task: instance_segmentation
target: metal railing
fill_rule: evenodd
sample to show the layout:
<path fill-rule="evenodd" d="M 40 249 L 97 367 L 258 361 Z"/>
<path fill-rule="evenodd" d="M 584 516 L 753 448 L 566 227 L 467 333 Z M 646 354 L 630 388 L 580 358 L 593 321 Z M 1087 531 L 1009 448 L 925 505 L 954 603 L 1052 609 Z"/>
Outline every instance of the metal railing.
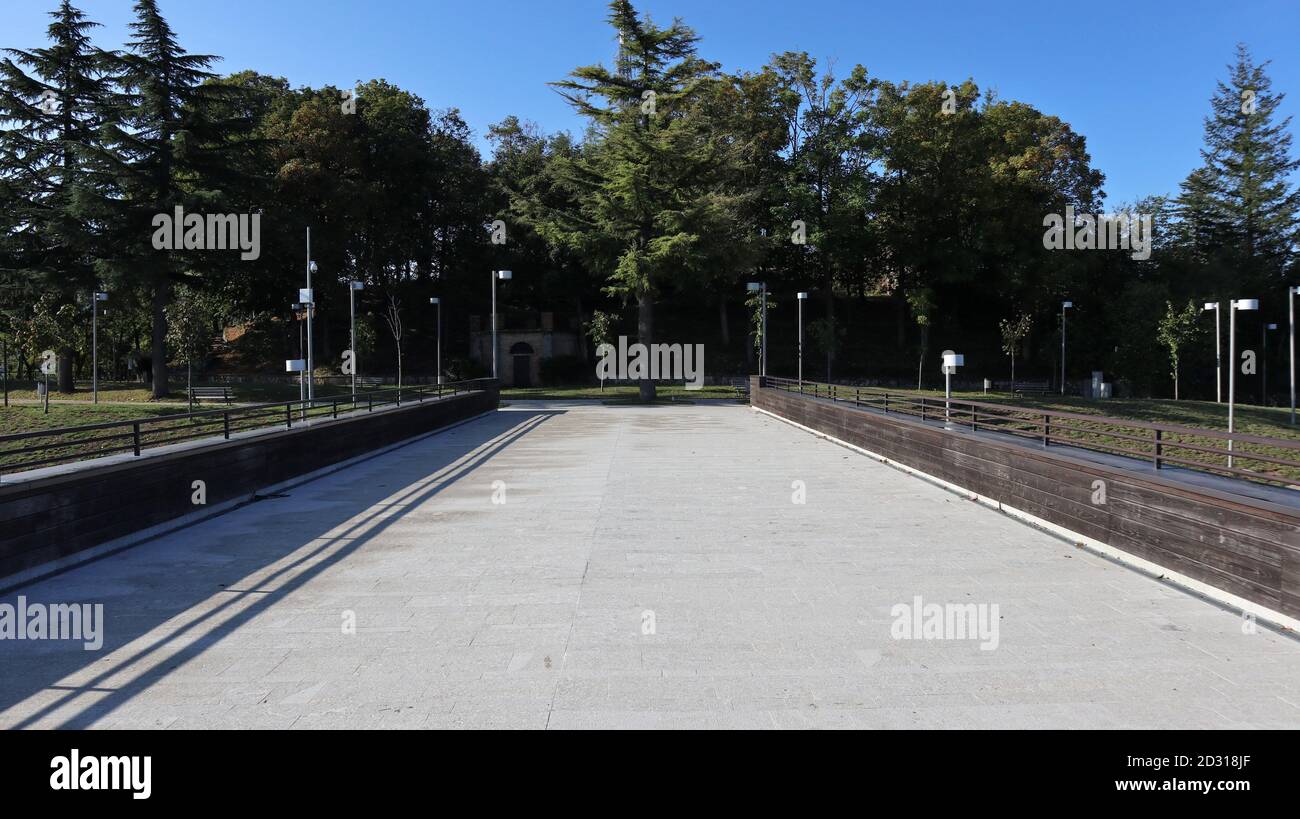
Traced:
<path fill-rule="evenodd" d="M 483 390 L 494 383 L 491 378 L 437 385 L 404 386 L 330 397 L 229 407 L 218 410 L 171 414 L 154 417 L 4 435 L 0 437 L 0 475 L 60 464 L 126 453 L 139 457 L 144 450 L 205 438 L 228 440 L 238 433 L 279 428 L 291 429 L 314 420 L 332 420 L 348 413 L 370 412 L 387 407 L 436 400 Z"/>
<path fill-rule="evenodd" d="M 990 431 L 1032 441 L 1044 447 L 1067 446 L 1143 460 L 1159 470 L 1169 465 L 1270 484 L 1300 487 L 1300 440 L 1277 438 L 1004 404 L 954 399 L 860 387 L 767 377 L 763 385 L 777 390 L 931 422 L 939 422 L 977 432 Z"/>

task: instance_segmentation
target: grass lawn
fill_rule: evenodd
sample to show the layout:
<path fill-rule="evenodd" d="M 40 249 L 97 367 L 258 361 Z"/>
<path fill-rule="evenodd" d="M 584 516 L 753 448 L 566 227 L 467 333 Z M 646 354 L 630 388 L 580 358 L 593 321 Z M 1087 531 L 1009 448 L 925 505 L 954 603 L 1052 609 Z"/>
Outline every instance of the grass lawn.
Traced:
<path fill-rule="evenodd" d="M 1076 397 L 1022 397 L 1005 393 L 953 392 L 954 399 L 1111 418 L 1227 432 L 1227 405 L 1212 402 L 1147 399 L 1118 399 L 1098 400 Z M 1149 431 L 1138 429 L 1116 429 L 1107 425 L 1071 420 L 1054 425 L 1054 433 L 1084 445 L 1116 447 L 1130 450 L 1141 456 L 1154 456 L 1155 447 Z M 1236 431 L 1242 434 L 1300 442 L 1300 427 L 1290 426 L 1290 409 L 1238 405 L 1235 413 Z M 1238 467 L 1269 474 L 1280 483 L 1300 485 L 1300 468 L 1248 459 L 1250 453 L 1300 462 L 1300 450 L 1277 446 L 1238 444 Z M 1178 443 L 1221 449 L 1227 444 L 1222 440 L 1192 435 L 1166 435 L 1163 450 L 1165 456 L 1213 466 L 1226 466 L 1226 458 L 1223 454 L 1201 452 L 1179 447 Z M 890 391 L 891 395 L 920 395 L 938 400 L 944 397 L 943 391 Z M 1011 422 L 1040 423 L 1042 418 L 1032 413 L 1016 413 L 1011 416 Z M 1106 432 L 1116 432 L 1144 439 L 1135 441 L 1109 437 Z M 1027 429 L 1028 434 L 1040 434 L 1039 430 Z"/>
<path fill-rule="evenodd" d="M 0 407 L 0 435 L 28 433 L 89 425 L 127 422 L 187 414 L 188 408 L 182 395 L 176 403 L 150 403 L 146 390 L 132 389 L 110 393 L 102 390 L 100 405 L 90 403 L 88 394 L 77 393 L 76 399 L 65 402 L 52 401 L 47 415 L 40 404 L 11 404 L 8 408 Z M 37 437 L 30 439 L 0 443 L 0 471 L 14 471 L 15 467 L 66 455 L 93 457 L 97 454 L 114 454 L 113 449 L 132 444 L 131 428 L 86 431 L 59 437 L 58 441 Z M 221 436 L 224 426 L 219 417 L 143 425 L 141 439 L 142 447 L 147 448 L 194 437 Z M 298 390 L 287 385 L 252 385 L 248 388 L 236 388 L 235 396 L 240 403 L 259 404 L 298 399 Z M 231 432 L 281 425 L 284 413 L 268 409 L 269 416 L 258 412 L 250 418 L 236 416 L 231 422 Z M 349 391 L 339 387 L 318 387 L 317 398 L 345 394 Z M 210 402 L 195 407 L 197 412 L 220 411 L 224 406 Z M 311 417 L 332 415 L 332 407 L 326 405 L 312 409 Z M 30 447 L 35 451 L 13 454 L 4 453 Z M 108 440 L 95 440 L 106 436 L 121 436 Z M 121 398 L 124 393 L 135 399 Z"/>
<path fill-rule="evenodd" d="M 631 385 L 616 385 L 610 384 L 602 391 L 599 386 L 518 388 L 504 388 L 501 392 L 502 400 L 582 400 L 605 401 L 621 403 L 635 402 L 639 395 L 638 387 Z M 681 386 L 660 386 L 657 390 L 658 399 L 700 400 L 719 399 L 737 399 L 741 396 L 732 387 L 718 386 L 707 387 L 697 391 L 689 391 Z"/>
<path fill-rule="evenodd" d="M 299 398 L 299 387 L 295 384 L 232 384 L 233 400 L 237 403 L 269 403 L 294 400 Z M 100 383 L 99 390 L 100 402 L 124 402 L 144 404 L 155 403 L 148 386 L 132 382 Z M 67 394 L 51 391 L 51 402 L 76 401 L 92 402 L 93 394 L 89 383 L 77 382 L 75 393 Z M 35 382 L 10 382 L 10 400 L 38 400 Z M 171 383 L 171 394 L 156 403 L 187 403 L 187 397 L 184 383 Z M 335 385 L 317 385 L 316 390 L 317 397 L 327 397 L 350 394 L 350 387 Z M 219 405 L 208 402 L 202 408 L 214 408 Z"/>

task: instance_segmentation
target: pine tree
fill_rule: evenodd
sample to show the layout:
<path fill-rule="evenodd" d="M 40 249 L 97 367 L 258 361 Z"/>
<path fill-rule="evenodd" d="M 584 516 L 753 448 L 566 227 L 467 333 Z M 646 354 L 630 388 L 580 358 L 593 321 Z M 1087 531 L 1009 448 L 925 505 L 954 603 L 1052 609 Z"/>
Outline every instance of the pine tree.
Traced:
<path fill-rule="evenodd" d="M 98 256 L 100 235 L 81 205 L 88 181 L 83 168 L 90 152 L 95 147 L 112 91 L 110 72 L 112 57 L 92 44 L 89 31 L 98 26 L 67 0 L 62 1 L 48 29 L 50 46 L 31 50 L 5 49 L 7 56 L 0 64 L 0 120 L 8 120 L 14 127 L 0 131 L 0 164 L 7 170 L 3 183 L 9 253 L 5 267 L 13 272 L 8 298 L 32 304 L 42 295 L 53 294 L 58 306 L 89 303 L 88 293 L 96 287 L 93 259 Z M 59 390 L 73 392 L 72 349 L 63 345 L 59 350 Z"/>
<path fill-rule="evenodd" d="M 1212 112 L 1205 122 L 1205 146 L 1202 150 L 1203 167 L 1193 172 L 1183 184 L 1179 205 L 1186 236 L 1193 242 L 1196 260 L 1219 271 L 1222 295 L 1264 294 L 1285 284 L 1284 272 L 1293 255 L 1300 205 L 1300 190 L 1291 188 L 1287 177 L 1300 166 L 1300 160 L 1291 158 L 1290 116 L 1277 122 L 1278 108 L 1286 95 L 1272 92 L 1266 63 L 1256 64 L 1245 46 L 1239 44 L 1228 82 L 1220 82 L 1211 102 Z"/>
<path fill-rule="evenodd" d="M 213 264 L 211 253 L 204 260 L 186 259 L 182 253 L 156 251 L 151 245 L 154 215 L 172 212 L 178 205 L 193 213 L 214 205 L 228 210 L 233 205 L 228 187 L 235 183 L 239 165 L 232 160 L 236 136 L 249 127 L 247 121 L 222 117 L 220 113 L 239 108 L 230 104 L 234 88 L 215 81 L 216 76 L 208 70 L 218 57 L 189 54 L 181 47 L 154 0 L 137 0 L 128 49 L 120 58 L 120 94 L 114 109 L 115 120 L 105 127 L 106 149 L 95 152 L 92 163 L 100 194 L 97 216 L 113 230 L 118 253 L 106 263 L 114 274 L 150 293 L 153 396 L 162 397 L 168 393 L 166 311 L 174 284 L 194 282 L 187 273 L 199 264 Z"/>
<path fill-rule="evenodd" d="M 640 16 L 629 0 L 612 0 L 609 21 L 619 35 L 620 50 L 615 71 L 599 65 L 576 68 L 569 80 L 553 83 L 574 108 L 592 121 L 582 156 L 570 165 L 569 181 L 580 194 L 581 209 L 567 217 L 568 234 L 609 274 L 608 293 L 638 301 L 638 340 L 647 346 L 654 342 L 654 303 L 662 288 L 681 276 L 698 273 L 707 238 L 728 209 L 727 196 L 714 183 L 725 162 L 725 146 L 710 138 L 708 118 L 698 116 L 717 77 L 717 66 L 697 57 L 697 34 L 678 19 L 665 29 Z M 640 400 L 653 401 L 656 384 L 647 377 L 640 382 Z"/>

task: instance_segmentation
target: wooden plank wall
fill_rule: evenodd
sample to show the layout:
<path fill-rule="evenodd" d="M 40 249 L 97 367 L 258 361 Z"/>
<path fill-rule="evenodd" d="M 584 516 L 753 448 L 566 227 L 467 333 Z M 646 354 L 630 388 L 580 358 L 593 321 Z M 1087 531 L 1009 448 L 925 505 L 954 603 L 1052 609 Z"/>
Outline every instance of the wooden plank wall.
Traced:
<path fill-rule="evenodd" d="M 193 503 L 194 480 L 206 483 L 207 507 L 252 497 L 259 490 L 475 416 L 498 407 L 498 390 L 493 389 L 438 401 L 419 403 L 356 418 L 314 422 L 312 426 L 268 433 L 246 440 L 221 441 L 198 449 L 156 455 L 121 463 L 87 467 L 74 473 L 24 483 L 0 484 L 0 579 L 201 510 Z"/>
<path fill-rule="evenodd" d="M 1300 616 L 1300 509 L 1190 485 L 1157 475 L 1154 470 L 1130 470 L 1088 462 L 1057 451 L 989 440 L 895 416 L 889 416 L 762 387 L 756 377 L 751 389 L 752 405 L 859 447 L 1294 618 Z M 1105 481 L 1106 505 L 1093 504 L 1094 483 Z"/>

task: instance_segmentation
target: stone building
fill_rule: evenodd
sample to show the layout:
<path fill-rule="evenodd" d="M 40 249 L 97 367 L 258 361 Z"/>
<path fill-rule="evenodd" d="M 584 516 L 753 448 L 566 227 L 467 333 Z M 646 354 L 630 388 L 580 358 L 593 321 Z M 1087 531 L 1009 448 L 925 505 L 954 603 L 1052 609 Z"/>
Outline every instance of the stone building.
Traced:
<path fill-rule="evenodd" d="M 548 312 L 508 316 L 498 313 L 498 365 L 500 380 L 504 386 L 528 387 L 541 385 L 541 361 L 558 357 L 581 355 L 577 317 L 557 320 L 557 314 Z M 492 337 L 489 317 L 470 315 L 470 357 L 490 371 L 492 364 Z M 507 323 L 522 326 L 506 326 Z"/>

